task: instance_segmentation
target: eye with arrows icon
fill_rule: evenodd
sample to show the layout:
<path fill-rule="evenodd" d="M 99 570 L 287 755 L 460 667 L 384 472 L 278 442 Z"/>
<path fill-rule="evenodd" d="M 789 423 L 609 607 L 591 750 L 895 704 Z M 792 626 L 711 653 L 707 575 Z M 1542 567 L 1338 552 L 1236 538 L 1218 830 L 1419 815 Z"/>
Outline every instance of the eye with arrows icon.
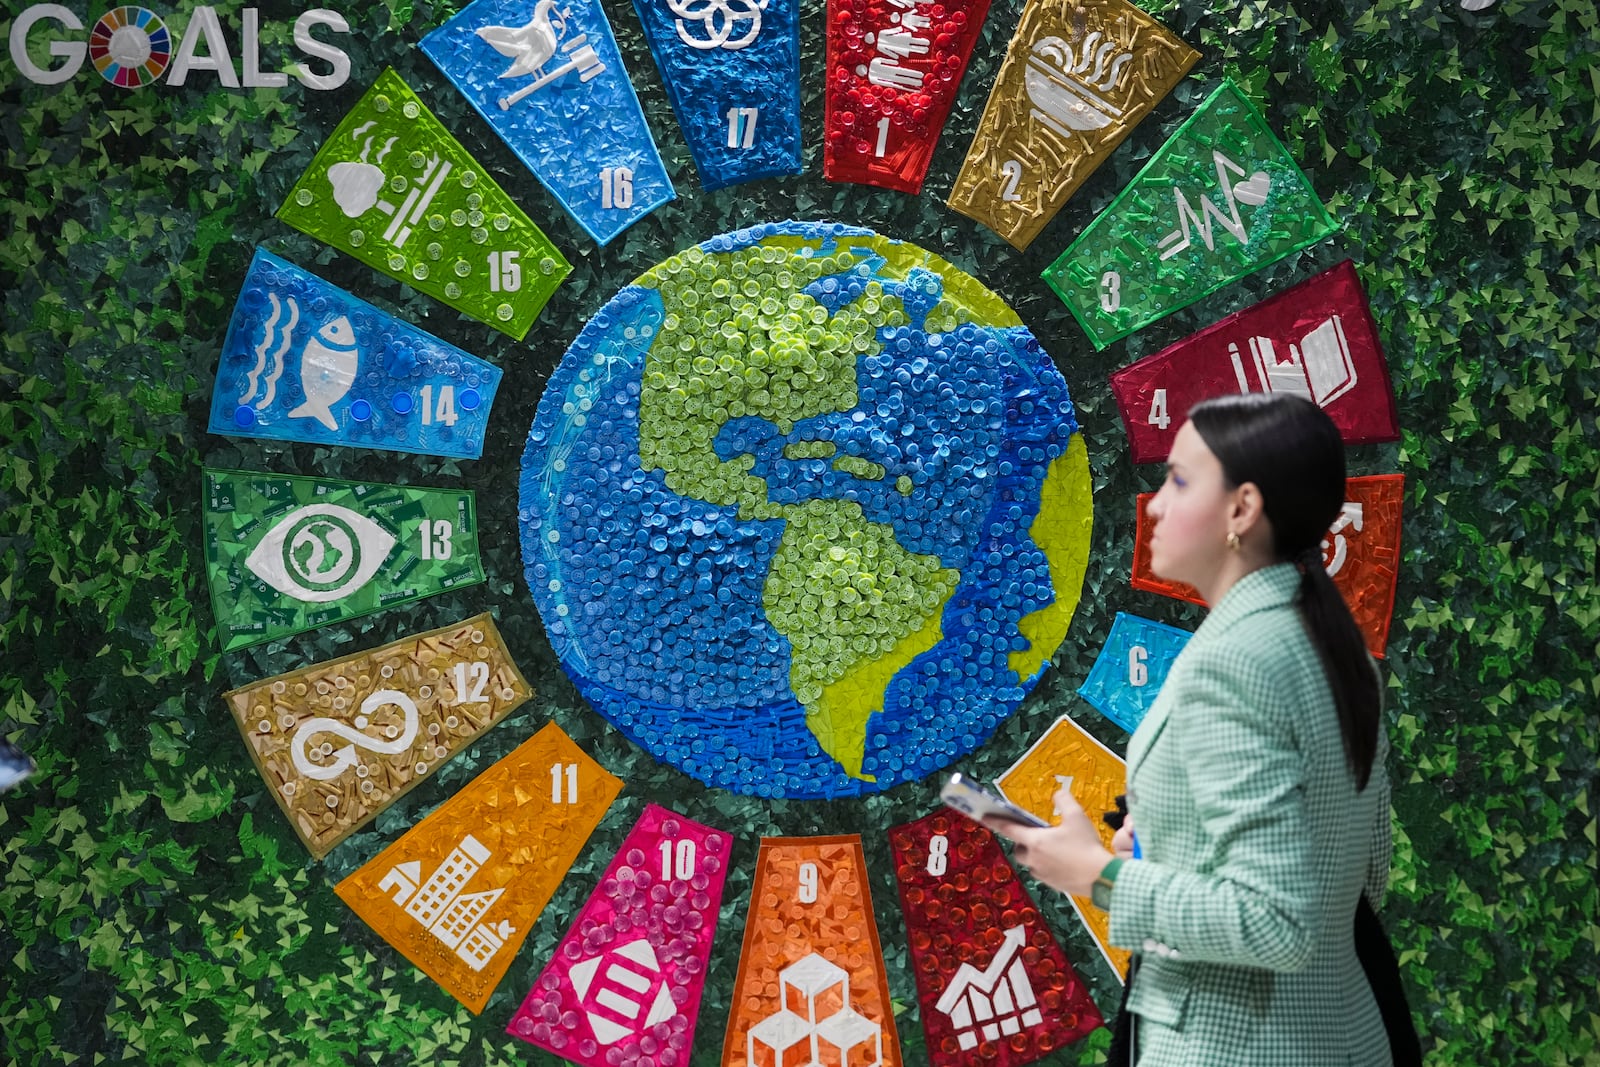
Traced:
<path fill-rule="evenodd" d="M 361 587 L 374 576 L 397 541 L 393 535 L 372 520 L 349 509 L 332 504 L 312 504 L 291 511 L 265 534 L 245 561 L 250 570 L 278 591 L 303 602 L 324 603 L 339 600 Z"/>

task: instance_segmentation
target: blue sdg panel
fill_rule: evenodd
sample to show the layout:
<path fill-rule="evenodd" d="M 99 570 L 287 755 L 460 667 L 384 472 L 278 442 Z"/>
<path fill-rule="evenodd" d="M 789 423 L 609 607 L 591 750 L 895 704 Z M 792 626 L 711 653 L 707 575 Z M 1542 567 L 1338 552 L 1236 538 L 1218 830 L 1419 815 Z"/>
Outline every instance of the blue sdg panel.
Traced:
<path fill-rule="evenodd" d="M 789 221 L 718 236 L 669 258 L 627 286 L 590 319 L 554 373 L 537 409 L 522 459 L 519 520 L 525 574 L 553 647 L 586 701 L 653 756 L 710 785 L 760 797 L 820 798 L 867 794 L 924 777 L 984 743 L 1034 686 L 1064 638 L 1081 594 L 1094 520 L 1087 454 L 1064 379 L 1038 341 L 999 297 L 935 255 L 862 229 Z"/>
<path fill-rule="evenodd" d="M 539 0 L 534 4 L 504 0 L 476 0 L 422 40 L 422 50 L 600 246 L 676 195 L 657 150 L 605 14 L 597 0 Z"/>
<path fill-rule="evenodd" d="M 480 457 L 490 409 L 502 375 L 500 369 L 408 324 L 265 250 L 256 250 L 225 338 L 212 400 L 209 429 L 216 434 L 369 448 L 469 459 Z"/>
<path fill-rule="evenodd" d="M 704 188 L 710 190 L 759 179 L 801 173 L 801 153 L 798 0 L 722 0 L 698 4 L 675 0 L 635 0 L 635 5 Z"/>
<path fill-rule="evenodd" d="M 1142 617 L 1118 612 L 1106 643 L 1078 694 L 1106 717 L 1130 733 L 1135 730 L 1155 700 L 1174 661 L 1192 636 L 1190 632 Z"/>

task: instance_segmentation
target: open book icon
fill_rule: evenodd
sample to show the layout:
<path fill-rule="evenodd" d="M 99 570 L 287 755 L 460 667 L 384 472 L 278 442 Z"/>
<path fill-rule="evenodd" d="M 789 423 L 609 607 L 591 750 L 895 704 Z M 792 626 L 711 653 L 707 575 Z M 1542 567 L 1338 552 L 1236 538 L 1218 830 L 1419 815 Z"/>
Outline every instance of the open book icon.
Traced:
<path fill-rule="evenodd" d="M 1229 349 L 1240 391 L 1282 392 L 1304 396 L 1324 408 L 1354 388 L 1358 379 L 1340 317 L 1334 314 L 1303 336 L 1297 345 L 1291 342 L 1287 358 L 1278 357 L 1273 339 L 1257 335 L 1248 339 L 1247 343 L 1258 386 L 1252 389 L 1238 343 L 1230 343 Z"/>

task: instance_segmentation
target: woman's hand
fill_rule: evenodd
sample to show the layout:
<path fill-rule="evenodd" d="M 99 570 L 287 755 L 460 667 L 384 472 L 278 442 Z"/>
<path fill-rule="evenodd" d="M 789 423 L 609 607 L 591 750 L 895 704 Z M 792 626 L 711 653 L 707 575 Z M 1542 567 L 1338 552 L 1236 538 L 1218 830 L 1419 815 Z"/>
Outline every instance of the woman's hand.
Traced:
<path fill-rule="evenodd" d="M 1112 843 L 1112 851 L 1119 858 L 1130 860 L 1134 858 L 1134 828 L 1132 816 L 1125 816 L 1120 828 L 1115 831 Z"/>
<path fill-rule="evenodd" d="M 1054 804 L 1059 820 L 1057 825 L 1042 828 L 1030 827 L 1008 820 L 992 817 L 984 819 L 984 826 L 1014 842 L 1013 858 L 1042 882 L 1059 891 L 1075 895 L 1088 895 L 1095 880 L 1112 856 L 1102 845 L 1099 834 L 1068 788 L 1064 787 L 1055 794 Z M 1131 854 L 1131 836 L 1128 845 Z"/>

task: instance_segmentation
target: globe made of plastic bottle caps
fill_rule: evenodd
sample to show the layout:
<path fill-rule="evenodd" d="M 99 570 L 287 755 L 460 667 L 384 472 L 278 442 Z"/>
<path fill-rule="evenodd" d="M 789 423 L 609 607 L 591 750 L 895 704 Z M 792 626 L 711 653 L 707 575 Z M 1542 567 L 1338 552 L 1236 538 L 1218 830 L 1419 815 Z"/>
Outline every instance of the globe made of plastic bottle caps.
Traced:
<path fill-rule="evenodd" d="M 669 258 L 617 293 L 582 330 L 550 380 L 531 427 L 521 466 L 519 521 L 525 575 L 557 655 L 587 701 L 639 746 L 707 784 L 759 797 L 822 798 L 872 793 L 935 772 L 986 741 L 1031 689 L 1063 640 L 1082 589 L 1093 516 L 1086 453 L 1064 377 L 1006 303 L 972 277 L 918 247 L 840 224 L 783 222 L 722 234 Z"/>

